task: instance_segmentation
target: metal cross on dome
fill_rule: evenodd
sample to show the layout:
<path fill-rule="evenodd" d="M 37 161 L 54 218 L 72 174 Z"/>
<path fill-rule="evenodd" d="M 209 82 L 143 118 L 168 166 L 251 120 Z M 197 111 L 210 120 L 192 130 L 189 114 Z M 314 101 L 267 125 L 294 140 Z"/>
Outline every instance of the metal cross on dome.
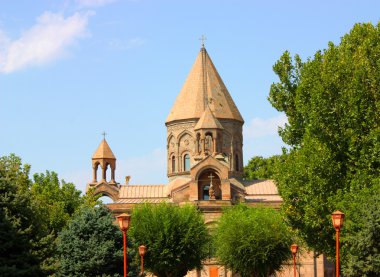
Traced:
<path fill-rule="evenodd" d="M 104 130 L 102 133 L 104 139 L 104 141 L 107 134 Z"/>
<path fill-rule="evenodd" d="M 207 41 L 207 37 L 206 37 L 202 34 L 201 38 L 198 39 L 201 40 L 202 44 L 202 47 L 204 47 L 204 43 L 206 39 Z"/>

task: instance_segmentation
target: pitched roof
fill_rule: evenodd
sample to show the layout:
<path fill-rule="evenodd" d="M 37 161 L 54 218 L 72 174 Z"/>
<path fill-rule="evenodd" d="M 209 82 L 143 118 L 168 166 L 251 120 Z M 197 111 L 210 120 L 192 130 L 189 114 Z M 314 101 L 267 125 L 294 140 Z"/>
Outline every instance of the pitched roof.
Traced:
<path fill-rule="evenodd" d="M 207 106 L 201 117 L 198 122 L 194 128 L 194 130 L 203 129 L 224 129 L 221 124 L 218 120 L 213 114 L 209 106 L 207 104 Z"/>
<path fill-rule="evenodd" d="M 267 179 L 265 180 L 259 180 L 245 181 L 244 184 L 246 189 L 246 193 L 249 195 L 278 195 L 278 190 L 273 180 Z"/>
<path fill-rule="evenodd" d="M 166 194 L 165 196 L 165 191 L 166 185 L 124 185 L 126 186 L 121 186 L 120 189 L 119 195 L 120 199 L 137 199 L 141 198 L 143 199 L 152 198 L 167 198 Z"/>
<path fill-rule="evenodd" d="M 205 48 L 202 47 L 184 84 L 166 120 L 166 123 L 173 121 L 187 119 L 200 118 L 208 105 L 209 105 L 215 116 L 220 119 L 231 119 L 243 122 L 244 121 L 232 98 L 217 71 Z"/>
<path fill-rule="evenodd" d="M 112 159 L 116 159 L 106 140 L 104 138 L 98 147 L 96 151 L 92 157 L 92 159 L 106 159 L 104 158 Z"/>

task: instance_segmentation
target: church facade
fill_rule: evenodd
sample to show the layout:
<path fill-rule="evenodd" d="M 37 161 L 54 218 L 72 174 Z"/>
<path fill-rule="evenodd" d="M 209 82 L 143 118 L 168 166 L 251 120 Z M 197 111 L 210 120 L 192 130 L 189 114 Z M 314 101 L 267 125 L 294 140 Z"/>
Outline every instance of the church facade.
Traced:
<path fill-rule="evenodd" d="M 243 180 L 243 139 L 242 130 L 244 121 L 231 96 L 216 69 L 206 49 L 203 45 L 186 80 L 171 109 L 165 123 L 167 130 L 167 169 L 168 183 L 153 185 L 129 184 L 130 177 L 126 177 L 124 185 L 115 181 L 116 158 L 106 140 L 102 140 L 92 159 L 93 176 L 91 182 L 87 185 L 87 189 L 94 188 L 96 194 L 106 195 L 114 201 L 107 206 L 116 214 L 130 211 L 136 204 L 168 202 L 179 205 L 186 203 L 194 204 L 203 212 L 206 224 L 212 226 L 220 216 L 224 207 L 231 206 L 238 202 L 244 202 L 252 206 L 259 204 L 264 204 L 278 209 L 282 201 L 276 186 L 272 180 L 257 180 L 251 181 Z M 313 253 L 305 251 L 298 267 L 300 276 L 330 276 L 330 268 L 322 255 L 317 256 Z M 204 262 L 203 270 L 196 272 L 190 272 L 188 276 L 226 276 L 231 274 L 212 259 Z M 276 276 L 294 276 L 290 266 Z"/>

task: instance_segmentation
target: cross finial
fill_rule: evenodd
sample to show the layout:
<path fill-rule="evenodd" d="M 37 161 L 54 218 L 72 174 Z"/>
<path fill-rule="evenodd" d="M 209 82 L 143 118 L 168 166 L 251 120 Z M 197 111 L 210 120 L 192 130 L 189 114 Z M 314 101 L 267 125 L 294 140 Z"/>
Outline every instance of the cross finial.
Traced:
<path fill-rule="evenodd" d="M 207 41 L 207 38 L 202 34 L 201 38 L 198 39 L 201 40 L 202 44 L 203 45 L 201 45 L 203 49 L 204 47 L 204 43 L 206 39 Z"/>
<path fill-rule="evenodd" d="M 211 174 L 207 177 L 210 178 L 210 185 L 212 185 L 212 180 L 215 176 L 214 177 L 212 173 L 209 173 Z"/>
<path fill-rule="evenodd" d="M 102 133 L 104 139 L 104 141 L 107 134 L 104 130 Z"/>

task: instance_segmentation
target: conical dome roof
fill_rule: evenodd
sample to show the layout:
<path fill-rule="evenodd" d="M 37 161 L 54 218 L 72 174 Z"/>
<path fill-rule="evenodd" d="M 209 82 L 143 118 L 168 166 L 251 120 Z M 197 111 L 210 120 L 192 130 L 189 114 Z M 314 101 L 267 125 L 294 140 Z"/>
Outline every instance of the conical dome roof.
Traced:
<path fill-rule="evenodd" d="M 110 147 L 105 139 L 103 139 L 96 151 L 92 157 L 92 159 L 116 159 Z"/>
<path fill-rule="evenodd" d="M 217 71 L 205 48 L 202 47 L 184 84 L 166 120 L 166 123 L 179 120 L 200 118 L 206 109 L 208 104 L 216 118 L 223 119 L 230 119 L 244 122 L 242 117 L 227 89 Z"/>

